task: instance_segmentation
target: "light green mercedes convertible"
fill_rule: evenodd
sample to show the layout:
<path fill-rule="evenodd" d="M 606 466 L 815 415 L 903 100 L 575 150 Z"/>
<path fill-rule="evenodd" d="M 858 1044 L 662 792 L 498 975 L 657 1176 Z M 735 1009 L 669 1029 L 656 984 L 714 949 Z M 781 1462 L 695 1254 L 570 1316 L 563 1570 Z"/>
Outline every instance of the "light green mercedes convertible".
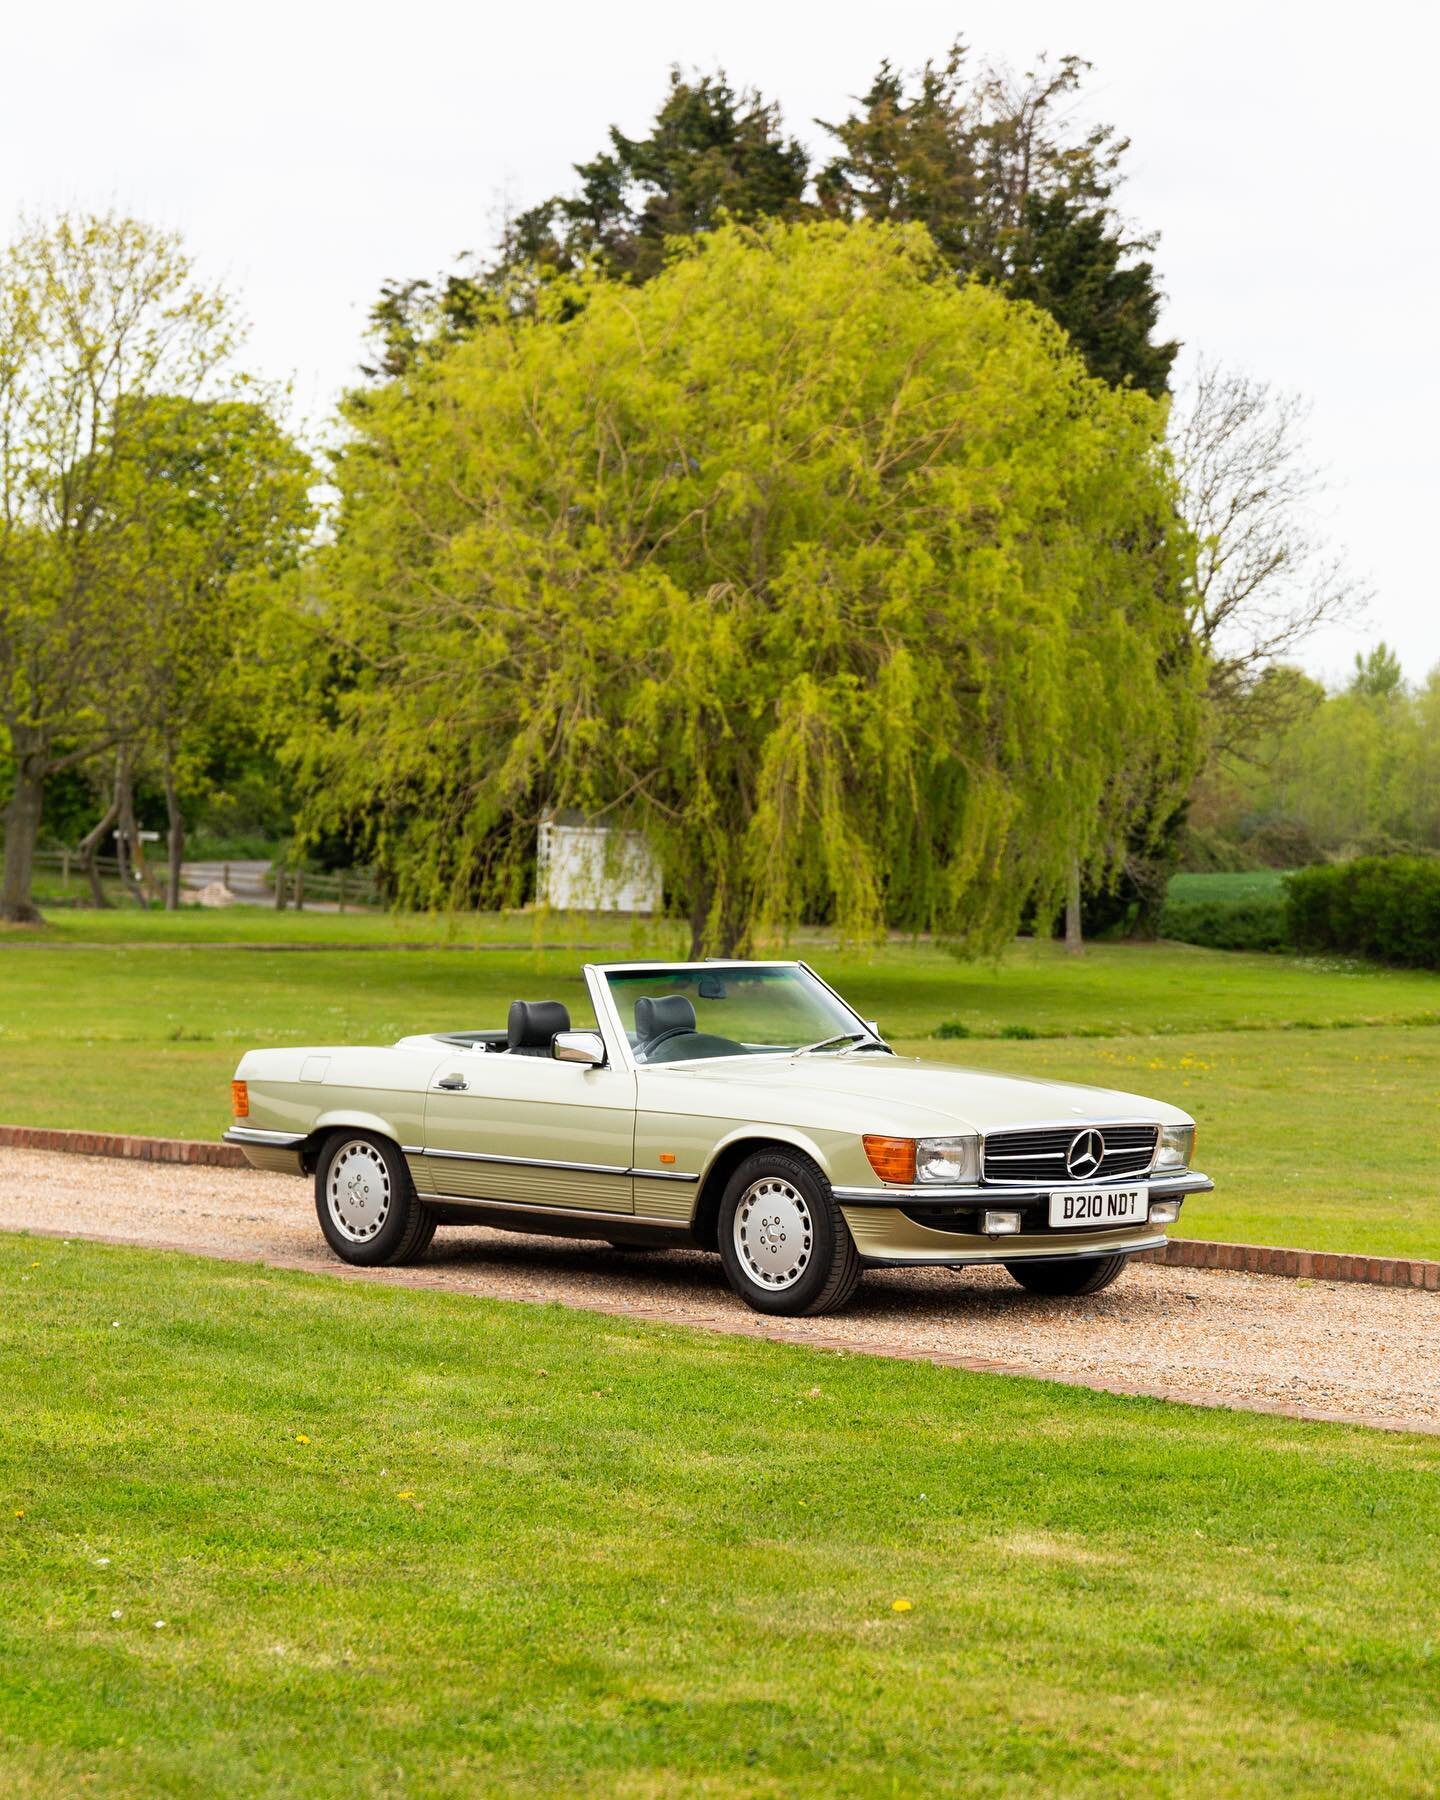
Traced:
<path fill-rule="evenodd" d="M 338 1257 L 357 1266 L 412 1261 L 426 1251 L 437 1225 L 474 1224 L 605 1240 L 619 1247 L 698 1246 L 718 1252 L 732 1287 L 749 1306 L 770 1314 L 818 1314 L 845 1304 L 866 1266 L 1002 1264 L 1027 1290 L 1052 1297 L 1095 1293 L 1113 1281 L 1132 1254 L 1161 1245 L 1185 1198 L 1213 1185 L 1192 1167 L 1196 1126 L 1177 1108 L 1123 1093 L 998 1075 L 900 1056 L 803 961 L 589 964 L 583 970 L 593 1021 L 577 1027 L 558 1000 L 514 1000 L 505 1030 L 466 1030 L 405 1037 L 391 1047 L 274 1049 L 246 1053 L 232 1085 L 234 1123 L 225 1135 L 259 1168 L 314 1175 L 319 1226 Z"/>

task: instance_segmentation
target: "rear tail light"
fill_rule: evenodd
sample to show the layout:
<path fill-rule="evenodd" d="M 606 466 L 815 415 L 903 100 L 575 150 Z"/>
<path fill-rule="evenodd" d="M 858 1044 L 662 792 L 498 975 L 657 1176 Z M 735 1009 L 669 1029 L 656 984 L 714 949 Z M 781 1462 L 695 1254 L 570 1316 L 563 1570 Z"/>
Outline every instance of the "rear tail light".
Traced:
<path fill-rule="evenodd" d="M 246 1082 L 242 1080 L 234 1080 L 231 1084 L 231 1093 L 232 1113 L 235 1118 L 242 1118 L 247 1117 L 249 1112 L 248 1095 L 248 1087 Z"/>
<path fill-rule="evenodd" d="M 865 1135 L 862 1139 L 865 1152 L 873 1170 L 882 1181 L 898 1183 L 911 1183 L 915 1181 L 916 1165 L 916 1142 L 912 1139 Z"/>

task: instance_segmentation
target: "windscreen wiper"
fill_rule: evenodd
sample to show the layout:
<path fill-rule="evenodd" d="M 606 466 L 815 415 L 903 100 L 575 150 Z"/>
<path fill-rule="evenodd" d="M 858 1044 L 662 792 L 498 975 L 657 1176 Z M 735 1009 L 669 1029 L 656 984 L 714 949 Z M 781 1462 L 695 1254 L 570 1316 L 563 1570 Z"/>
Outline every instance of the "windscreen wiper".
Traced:
<path fill-rule="evenodd" d="M 880 1041 L 867 1031 L 838 1034 L 812 1044 L 800 1047 L 790 1054 L 799 1056 L 823 1051 L 845 1045 L 858 1048 L 862 1043 Z"/>

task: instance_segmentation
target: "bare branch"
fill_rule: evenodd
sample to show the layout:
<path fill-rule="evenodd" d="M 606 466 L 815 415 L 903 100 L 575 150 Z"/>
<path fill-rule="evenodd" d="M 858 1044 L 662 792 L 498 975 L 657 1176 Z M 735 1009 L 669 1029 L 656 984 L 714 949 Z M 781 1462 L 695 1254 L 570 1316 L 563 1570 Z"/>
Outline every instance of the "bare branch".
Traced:
<path fill-rule="evenodd" d="M 1309 409 L 1302 398 L 1235 370 L 1203 361 L 1177 403 L 1172 428 L 1172 449 L 1195 548 L 1190 597 L 1191 630 L 1210 658 L 1210 691 L 1222 740 L 1243 714 L 1265 668 L 1294 652 L 1319 628 L 1358 616 L 1369 602 L 1369 589 L 1348 570 L 1343 554 L 1327 545 L 1319 517 L 1327 483 L 1309 459 L 1304 432 Z"/>

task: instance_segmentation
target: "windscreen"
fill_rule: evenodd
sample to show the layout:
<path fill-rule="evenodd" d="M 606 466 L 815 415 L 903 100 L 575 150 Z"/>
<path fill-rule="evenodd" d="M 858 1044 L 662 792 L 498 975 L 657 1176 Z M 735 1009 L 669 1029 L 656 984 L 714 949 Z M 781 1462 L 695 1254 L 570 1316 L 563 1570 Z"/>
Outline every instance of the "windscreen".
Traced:
<path fill-rule="evenodd" d="M 674 1062 L 724 1056 L 785 1053 L 817 1045 L 843 1050 L 867 1035 L 857 1018 L 806 970 L 792 966 L 716 966 L 697 969 L 624 970 L 606 976 L 621 1022 L 640 1062 Z"/>

